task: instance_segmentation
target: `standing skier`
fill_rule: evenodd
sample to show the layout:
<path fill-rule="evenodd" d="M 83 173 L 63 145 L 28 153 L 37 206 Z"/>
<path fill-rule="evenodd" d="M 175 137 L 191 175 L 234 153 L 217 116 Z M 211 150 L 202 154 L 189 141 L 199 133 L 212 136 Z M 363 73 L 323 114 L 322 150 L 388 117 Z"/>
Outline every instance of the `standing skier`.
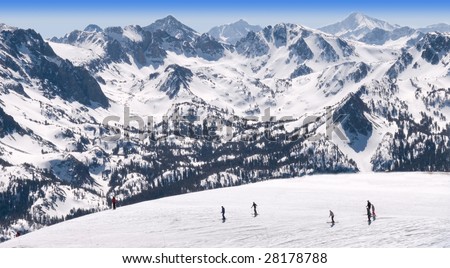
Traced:
<path fill-rule="evenodd" d="M 367 213 L 367 214 L 370 219 L 371 214 L 370 209 L 371 211 L 372 205 L 371 203 L 368 199 L 367 201 L 367 207 L 366 205 Z"/>
<path fill-rule="evenodd" d="M 117 209 L 116 208 L 116 201 L 117 203 L 115 196 L 113 196 L 112 201 L 113 210 Z"/>
<path fill-rule="evenodd" d="M 221 209 L 222 219 L 225 220 L 226 219 L 225 216 L 225 209 L 222 205 Z"/>
<path fill-rule="evenodd" d="M 376 217 L 375 210 L 375 208 L 372 202 L 371 206 L 372 204 L 372 216 L 375 217 Z"/>
<path fill-rule="evenodd" d="M 330 214 L 329 217 L 331 217 L 331 223 L 334 224 L 335 224 L 334 218 L 334 214 L 331 209 L 330 211 L 329 209 Z"/>
<path fill-rule="evenodd" d="M 258 214 L 257 211 L 257 205 L 254 201 L 251 207 L 252 208 L 254 209 L 254 215 L 256 216 Z"/>

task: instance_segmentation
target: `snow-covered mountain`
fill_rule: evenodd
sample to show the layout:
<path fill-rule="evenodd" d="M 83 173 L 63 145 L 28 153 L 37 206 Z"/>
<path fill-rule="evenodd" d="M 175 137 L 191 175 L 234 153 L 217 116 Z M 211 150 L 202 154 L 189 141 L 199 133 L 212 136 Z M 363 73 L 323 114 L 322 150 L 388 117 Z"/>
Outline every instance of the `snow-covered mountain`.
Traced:
<path fill-rule="evenodd" d="M 258 32 L 263 29 L 258 25 L 249 25 L 246 21 L 242 20 L 229 24 L 213 27 L 208 33 L 213 37 L 220 41 L 234 45 L 238 41 L 247 35 L 250 31 Z"/>
<path fill-rule="evenodd" d="M 284 180 L 271 181 L 237 187 L 207 191 L 176 196 L 123 207 L 86 216 L 55 225 L 2 243 L 0 247 L 49 247 L 118 248 L 155 247 L 159 248 L 272 247 L 280 248 L 331 247 L 422 247 L 450 247 L 450 213 L 446 206 L 450 201 L 449 189 L 450 181 L 447 174 L 412 173 L 392 173 L 387 174 L 321 175 Z M 368 223 L 365 208 L 367 198 L 376 206 L 376 218 Z M 329 221 L 329 209 L 333 210 L 337 222 L 334 226 Z M 252 202 L 256 202 L 258 215 L 254 217 L 250 208 Z M 220 213 L 221 205 L 226 208 L 226 221 L 222 221 Z"/>
<path fill-rule="evenodd" d="M 365 35 L 376 28 L 387 31 L 391 31 L 400 27 L 397 25 L 392 25 L 387 22 L 374 18 L 373 18 L 361 13 L 356 12 L 351 14 L 342 21 L 320 28 L 318 29 L 325 32 L 341 37 L 357 40 L 361 39 Z"/>
<path fill-rule="evenodd" d="M 9 239 L 16 230 L 27 232 L 58 221 L 105 209 L 111 197 L 115 196 L 126 204 L 178 194 L 278 178 L 288 178 L 310 174 L 368 171 L 450 171 L 450 88 L 450 35 L 442 33 L 429 33 L 410 39 L 404 43 L 373 45 L 347 39 L 291 23 L 282 23 L 249 32 L 234 45 L 221 42 L 208 34 L 201 34 L 169 16 L 145 27 L 135 26 L 101 28 L 95 25 L 71 32 L 63 37 L 45 41 L 36 32 L 2 25 L 0 38 L 0 161 L 3 171 L 0 175 L 0 198 L 7 201 L 0 204 L 1 239 Z M 133 119 L 131 125 L 124 122 L 125 118 Z"/>
<path fill-rule="evenodd" d="M 446 32 L 450 32 L 450 25 L 445 23 L 440 23 L 436 24 L 430 25 L 426 27 L 420 28 L 418 30 L 424 33 L 435 32 L 442 32 L 440 33 Z"/>
<path fill-rule="evenodd" d="M 0 181 L 1 203 L 0 208 L 1 214 L 0 223 L 6 228 L 19 219 L 25 219 L 34 228 L 59 221 L 65 217 L 69 218 L 83 213 L 97 211 L 105 208 L 101 185 L 96 182 L 83 155 L 91 159 L 96 155 L 101 158 L 104 151 L 99 147 L 86 145 L 90 143 L 86 129 L 96 123 L 93 115 L 98 111 L 110 108 L 110 102 L 95 79 L 85 68 L 73 65 L 70 61 L 60 58 L 40 35 L 32 30 L 24 30 L 11 27 L 2 27 L 0 34 L 0 83 L 1 93 L 0 124 L 1 128 L 0 155 L 2 170 Z M 2 231 L 2 241 L 7 236 Z M 65 206 L 73 202 L 77 206 Z"/>
<path fill-rule="evenodd" d="M 427 33 L 436 31 L 441 33 L 450 31 L 450 26 L 444 23 L 436 24 L 422 28 L 414 29 L 410 27 L 389 24 L 388 22 L 373 18 L 361 13 L 351 13 L 347 18 L 342 21 L 320 28 L 318 28 L 324 32 L 338 36 L 342 38 L 360 41 L 368 44 L 377 45 L 385 45 L 385 46 L 401 48 L 407 46 L 411 46 Z"/>
<path fill-rule="evenodd" d="M 384 30 L 379 28 L 375 28 L 358 40 L 368 44 L 379 45 L 385 45 L 389 46 L 396 45 L 401 47 L 404 46 L 412 46 L 419 39 L 425 34 L 417 30 L 413 29 L 409 27 L 400 27 L 402 28 L 397 28 L 391 31 Z"/>
<path fill-rule="evenodd" d="M 320 28 L 318 30 L 348 39 L 357 40 L 369 44 L 377 45 L 396 46 L 400 48 L 403 46 L 411 46 L 426 33 L 435 32 L 445 33 L 446 32 L 450 32 L 450 25 L 444 23 L 434 24 L 426 27 L 415 29 L 406 26 L 402 27 L 398 25 L 392 25 L 385 21 L 370 17 L 364 14 L 355 12 L 350 14 L 349 16 L 342 21 Z"/>
<path fill-rule="evenodd" d="M 167 17 L 157 20 L 153 23 L 147 26 L 143 27 L 144 30 L 150 32 L 155 32 L 159 30 L 167 33 L 173 37 L 183 40 L 187 40 L 192 41 L 199 35 L 196 31 L 180 22 L 176 18 L 171 15 L 167 16 Z"/>

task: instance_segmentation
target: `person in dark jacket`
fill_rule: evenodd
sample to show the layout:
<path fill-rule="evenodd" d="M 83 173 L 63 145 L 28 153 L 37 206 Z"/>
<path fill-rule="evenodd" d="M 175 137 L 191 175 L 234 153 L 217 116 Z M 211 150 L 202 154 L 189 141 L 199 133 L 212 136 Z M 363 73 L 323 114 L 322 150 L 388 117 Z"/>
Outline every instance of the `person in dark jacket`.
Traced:
<path fill-rule="evenodd" d="M 112 204 L 114 211 L 116 208 L 116 201 L 117 203 L 115 196 L 113 196 L 112 200 Z"/>
<path fill-rule="evenodd" d="M 225 216 L 225 209 L 222 205 L 221 209 L 222 219 L 225 220 L 226 219 Z"/>
<path fill-rule="evenodd" d="M 254 209 L 254 215 L 255 215 L 259 214 L 257 212 L 257 205 L 254 201 L 251 207 L 252 208 Z"/>
<path fill-rule="evenodd" d="M 367 213 L 367 214 L 370 219 L 371 214 L 370 210 L 372 209 L 372 205 L 370 201 L 368 199 L 367 201 L 367 207 L 366 205 Z"/>
<path fill-rule="evenodd" d="M 329 209 L 330 214 L 329 217 L 331 217 L 331 223 L 334 224 L 335 224 L 334 217 L 334 213 L 330 210 Z"/>

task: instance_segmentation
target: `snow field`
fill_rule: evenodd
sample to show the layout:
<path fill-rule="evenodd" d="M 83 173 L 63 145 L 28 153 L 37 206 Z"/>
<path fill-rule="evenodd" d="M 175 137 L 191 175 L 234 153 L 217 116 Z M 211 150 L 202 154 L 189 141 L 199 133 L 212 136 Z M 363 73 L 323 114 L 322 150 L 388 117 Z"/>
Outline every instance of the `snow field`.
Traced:
<path fill-rule="evenodd" d="M 310 176 L 287 180 L 276 180 L 236 187 L 219 189 L 164 198 L 89 215 L 48 227 L 0 244 L 0 247 L 450 247 L 450 210 L 448 206 L 450 199 L 450 177 L 444 173 L 437 174 L 423 173 L 363 173 L 359 174 L 324 175 Z M 368 224 L 365 208 L 368 199 L 376 206 L 377 219 Z M 328 222 L 329 209 L 333 210 L 337 224 L 332 227 Z M 254 218 L 251 207 L 253 201 L 257 203 L 259 215 Z M 222 204 L 226 209 L 226 221 L 222 222 L 220 211 Z"/>

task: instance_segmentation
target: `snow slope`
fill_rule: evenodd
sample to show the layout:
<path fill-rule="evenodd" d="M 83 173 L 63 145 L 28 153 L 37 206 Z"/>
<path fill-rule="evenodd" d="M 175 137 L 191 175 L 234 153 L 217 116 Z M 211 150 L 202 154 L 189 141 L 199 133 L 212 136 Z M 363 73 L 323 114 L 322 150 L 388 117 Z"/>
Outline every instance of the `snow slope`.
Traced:
<path fill-rule="evenodd" d="M 187 194 L 150 201 L 93 214 L 47 227 L 1 244 L 0 247 L 450 247 L 450 210 L 448 206 L 450 199 L 450 176 L 445 173 L 392 173 L 366 174 L 362 173 L 355 175 L 327 175 L 309 176 L 287 180 L 276 180 L 241 186 Z M 374 203 L 378 217 L 369 225 L 365 214 L 366 199 Z M 338 223 L 331 228 L 327 218 L 329 208 L 334 211 Z M 253 201 L 257 202 L 260 215 L 254 218 L 250 207 Z M 220 212 L 220 205 L 225 206 L 227 220 L 222 222 Z"/>

